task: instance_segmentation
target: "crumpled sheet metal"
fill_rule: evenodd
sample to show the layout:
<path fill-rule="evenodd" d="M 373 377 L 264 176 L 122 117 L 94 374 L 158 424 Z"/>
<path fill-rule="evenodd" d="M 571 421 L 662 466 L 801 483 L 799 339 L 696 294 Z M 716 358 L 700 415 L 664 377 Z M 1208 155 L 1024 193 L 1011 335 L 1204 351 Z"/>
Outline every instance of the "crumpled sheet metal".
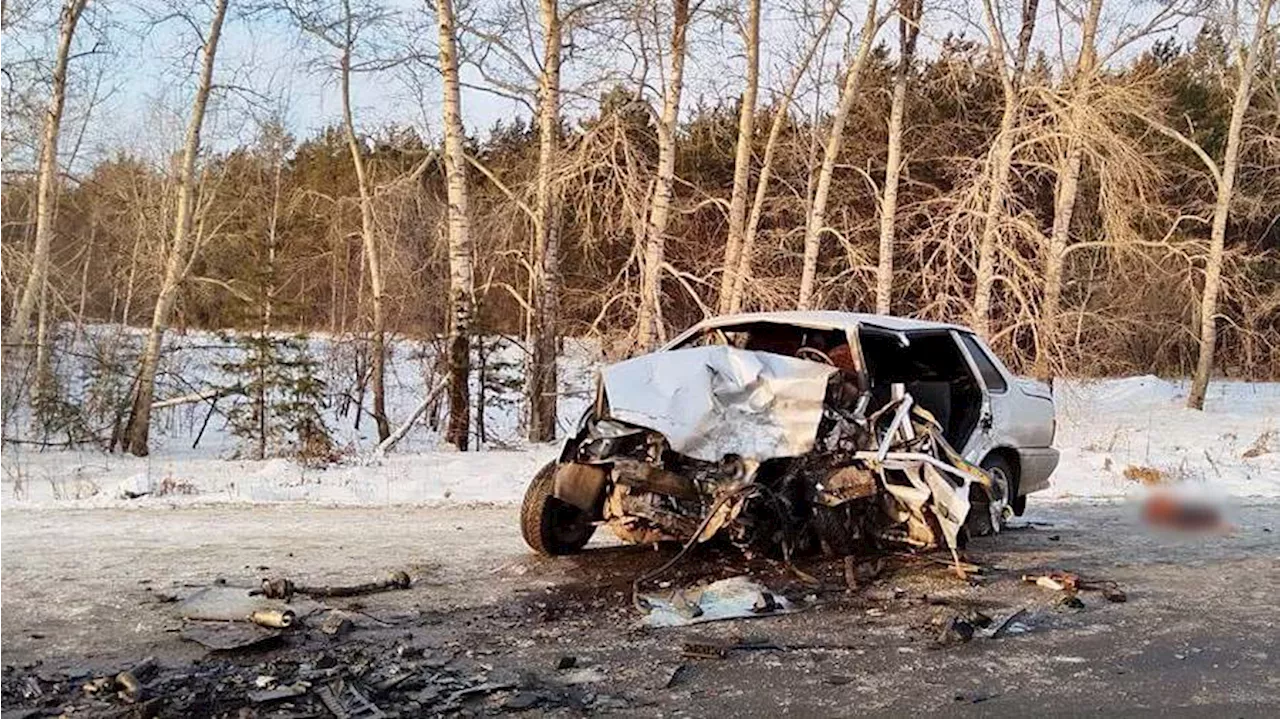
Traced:
<path fill-rule="evenodd" d="M 957 549 L 959 532 L 970 509 L 968 482 L 958 489 L 945 479 L 937 468 L 926 462 L 916 459 L 894 459 L 885 460 L 885 469 L 899 469 L 908 479 L 912 486 L 885 483 L 885 488 L 907 511 L 894 518 L 901 522 L 918 522 L 927 525 L 923 511 L 927 505 L 937 520 L 947 547 Z"/>
<path fill-rule="evenodd" d="M 611 418 L 662 433 L 674 451 L 705 461 L 718 461 L 729 454 L 759 461 L 773 458 L 799 456 L 813 449 L 830 375 L 837 370 L 833 366 L 785 356 L 724 346 L 706 346 L 662 352 L 642 356 L 613 365 L 602 373 Z"/>
<path fill-rule="evenodd" d="M 702 588 L 701 592 L 689 591 L 684 594 L 687 603 L 694 604 L 702 611 L 696 616 L 691 616 L 689 610 L 682 611 L 671 596 L 643 595 L 650 607 L 649 613 L 640 621 L 643 626 L 655 628 L 682 626 L 730 619 L 772 616 L 797 612 L 801 609 L 782 596 L 773 593 L 766 587 L 745 576 L 737 576 L 712 583 Z M 774 598 L 775 608 L 767 613 L 759 613 L 753 610 L 761 601 L 766 592 Z"/>
<path fill-rule="evenodd" d="M 910 407 L 912 435 L 926 437 L 918 451 L 891 451 L 888 447 L 895 441 L 892 436 L 885 438 L 876 452 L 857 452 L 859 458 L 881 471 L 895 470 L 908 481 L 910 485 L 882 482 L 892 501 L 884 505 L 885 510 L 894 521 L 907 526 L 906 541 L 924 546 L 938 543 L 939 538 L 953 552 L 958 549 L 958 536 L 972 508 L 971 493 L 973 484 L 981 485 L 987 491 L 990 487 L 990 478 L 977 467 L 967 462 L 947 443 L 936 420 L 924 408 Z M 1005 501 L 992 501 L 989 506 L 994 518 L 1003 512 Z M 933 527 L 924 513 L 927 507 L 943 537 L 933 537 Z M 992 521 L 992 526 L 998 531 L 1000 523 Z M 909 406 L 909 396 L 903 406 Z"/>

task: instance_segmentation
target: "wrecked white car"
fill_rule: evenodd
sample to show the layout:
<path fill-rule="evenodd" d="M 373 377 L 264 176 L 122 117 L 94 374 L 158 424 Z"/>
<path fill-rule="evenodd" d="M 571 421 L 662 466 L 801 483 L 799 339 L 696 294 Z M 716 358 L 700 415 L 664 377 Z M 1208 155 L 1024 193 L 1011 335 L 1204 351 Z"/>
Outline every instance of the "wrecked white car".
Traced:
<path fill-rule="evenodd" d="M 522 531 L 527 543 L 539 553 L 558 555 L 579 552 L 602 523 L 630 543 L 705 541 L 715 537 L 788 555 L 809 550 L 846 555 L 885 547 L 958 548 L 969 534 L 997 532 L 1007 515 L 1022 512 L 1027 494 L 1046 487 L 1059 455 L 1051 446 L 1055 427 L 1051 393 L 1039 383 L 1014 378 L 980 339 L 964 327 L 892 317 L 835 312 L 777 312 L 711 318 L 693 327 L 659 350 L 603 369 L 595 402 L 556 461 L 543 468 L 531 482 L 522 507 Z"/>

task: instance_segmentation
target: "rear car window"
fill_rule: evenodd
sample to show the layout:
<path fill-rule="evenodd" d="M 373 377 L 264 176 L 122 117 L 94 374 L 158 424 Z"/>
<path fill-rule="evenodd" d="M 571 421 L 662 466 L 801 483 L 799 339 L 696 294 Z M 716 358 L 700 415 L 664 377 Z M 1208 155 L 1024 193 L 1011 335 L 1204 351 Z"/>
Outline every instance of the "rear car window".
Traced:
<path fill-rule="evenodd" d="M 961 334 L 962 338 L 979 371 L 988 390 L 992 392 L 1003 392 L 1007 390 L 1007 384 L 1004 378 L 985 350 L 971 334 Z"/>

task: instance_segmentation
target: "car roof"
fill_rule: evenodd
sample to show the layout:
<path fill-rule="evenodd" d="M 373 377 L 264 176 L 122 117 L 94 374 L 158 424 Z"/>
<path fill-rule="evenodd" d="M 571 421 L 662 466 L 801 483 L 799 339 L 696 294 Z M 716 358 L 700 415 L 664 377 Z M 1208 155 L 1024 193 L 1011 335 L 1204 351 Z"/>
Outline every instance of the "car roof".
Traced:
<path fill-rule="evenodd" d="M 946 330 L 951 329 L 967 332 L 973 332 L 969 328 L 955 324 L 885 315 L 823 310 L 795 310 L 724 315 L 708 318 L 693 326 L 689 331 L 761 322 L 793 325 L 818 329 L 847 329 L 857 325 L 868 325 L 892 331 L 908 332 L 926 330 Z"/>

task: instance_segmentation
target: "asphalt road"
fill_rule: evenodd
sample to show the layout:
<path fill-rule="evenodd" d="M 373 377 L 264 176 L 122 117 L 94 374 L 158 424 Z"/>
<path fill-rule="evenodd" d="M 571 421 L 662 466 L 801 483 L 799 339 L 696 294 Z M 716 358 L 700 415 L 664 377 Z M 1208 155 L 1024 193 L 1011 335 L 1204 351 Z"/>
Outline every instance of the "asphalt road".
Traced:
<path fill-rule="evenodd" d="M 216 579 L 251 587 L 264 574 L 282 574 L 315 583 L 361 581 L 404 567 L 416 578 L 412 589 L 362 598 L 361 611 L 397 624 L 398 634 L 433 650 L 458 652 L 591 690 L 593 712 L 643 716 L 820 716 L 932 714 L 1034 715 L 1106 715 L 1275 716 L 1280 713 L 1280 503 L 1250 504 L 1232 509 L 1233 531 L 1219 534 L 1153 534 L 1126 507 L 1078 503 L 1033 508 L 1034 525 L 972 542 L 967 558 L 991 569 L 977 584 L 961 581 L 940 564 L 895 559 L 879 579 L 855 593 L 843 589 L 839 563 L 803 559 L 796 564 L 825 583 L 809 590 L 781 565 L 728 552 L 703 551 L 666 578 L 676 586 L 751 570 L 776 590 L 810 597 L 809 610 L 788 616 L 724 622 L 680 629 L 638 630 L 629 592 L 632 579 L 670 554 L 603 541 L 579 557 L 551 560 L 530 557 L 519 540 L 515 507 L 354 509 L 295 506 L 107 510 L 6 510 L 1 517 L 3 663 L 23 671 L 107 669 L 155 655 L 167 671 L 180 671 L 205 653 L 177 636 L 173 605 L 162 600 Z M 1058 605 L 1061 594 L 1020 581 L 1021 575 L 1055 569 L 1117 581 L 1129 601 L 1113 604 L 1095 592 L 1082 592 L 1083 610 Z M 1024 609 L 1012 633 L 939 647 L 940 626 L 951 617 L 977 610 L 998 620 Z M 689 642 L 766 642 L 775 648 L 731 650 L 722 660 L 682 657 L 682 644 Z M 389 635 L 356 631 L 352 639 L 377 644 Z M 574 670 L 555 669 L 565 655 L 576 658 Z M 544 707 L 539 712 L 572 714 L 576 710 Z"/>

